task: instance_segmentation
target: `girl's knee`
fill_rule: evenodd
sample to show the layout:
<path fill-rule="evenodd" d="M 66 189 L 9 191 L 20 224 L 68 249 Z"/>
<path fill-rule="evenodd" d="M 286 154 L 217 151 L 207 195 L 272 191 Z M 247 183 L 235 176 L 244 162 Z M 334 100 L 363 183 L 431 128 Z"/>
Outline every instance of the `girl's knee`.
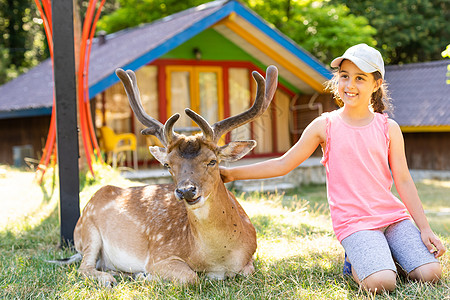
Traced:
<path fill-rule="evenodd" d="M 361 284 L 366 290 L 370 292 L 375 293 L 389 292 L 394 290 L 396 286 L 396 273 L 391 270 L 383 270 L 378 272 L 377 272 L 370 275 L 363 280 Z"/>
<path fill-rule="evenodd" d="M 440 263 L 436 262 L 432 263 L 429 263 L 421 266 L 412 271 L 407 275 L 410 279 L 419 281 L 424 282 L 429 282 L 433 283 L 438 282 L 442 275 L 442 271 Z"/>

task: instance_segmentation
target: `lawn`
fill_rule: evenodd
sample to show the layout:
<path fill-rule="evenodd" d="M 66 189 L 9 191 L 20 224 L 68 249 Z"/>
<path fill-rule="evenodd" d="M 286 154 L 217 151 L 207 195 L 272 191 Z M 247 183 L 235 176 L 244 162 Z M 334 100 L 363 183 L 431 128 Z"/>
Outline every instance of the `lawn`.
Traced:
<path fill-rule="evenodd" d="M 169 282 L 149 282 L 136 281 L 126 276 L 118 277 L 118 285 L 113 288 L 100 287 L 95 281 L 83 279 L 77 272 L 78 264 L 62 267 L 46 263 L 45 260 L 66 257 L 73 254 L 70 249 L 59 249 L 58 188 L 53 186 L 51 175 L 46 180 L 45 185 L 40 186 L 33 182 L 33 173 L 2 167 L 7 172 L 0 175 L 0 250 L 0 299 L 372 299 L 371 295 L 361 291 L 353 281 L 342 276 L 343 250 L 333 235 L 326 199 L 325 185 L 305 186 L 294 192 L 271 194 L 236 194 L 257 229 L 258 243 L 255 265 L 258 271 L 246 278 L 240 276 L 223 281 L 211 281 L 202 276 L 199 284 L 190 286 L 176 286 Z M 432 227 L 450 249 L 450 181 L 427 180 L 416 183 Z M 400 281 L 395 293 L 376 296 L 375 299 L 450 299 L 450 270 L 449 253 L 440 260 L 444 266 L 444 279 L 437 285 Z M 115 172 L 103 168 L 98 179 L 84 178 L 80 201 L 83 206 L 100 186 L 111 183 L 122 187 L 140 184 L 125 180 Z"/>

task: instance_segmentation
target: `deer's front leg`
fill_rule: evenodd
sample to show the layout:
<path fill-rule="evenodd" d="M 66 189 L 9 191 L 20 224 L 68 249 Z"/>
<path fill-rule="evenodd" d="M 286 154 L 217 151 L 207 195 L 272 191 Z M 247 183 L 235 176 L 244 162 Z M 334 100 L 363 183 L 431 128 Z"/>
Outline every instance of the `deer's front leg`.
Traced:
<path fill-rule="evenodd" d="M 145 275 L 145 279 L 151 281 L 159 277 L 166 280 L 170 280 L 180 284 L 190 284 L 198 282 L 198 276 L 196 272 L 192 270 L 188 264 L 183 260 L 175 255 L 170 257 L 162 260 L 152 264 L 147 264 L 146 268 L 147 274 Z"/>
<path fill-rule="evenodd" d="M 247 264 L 242 267 L 243 268 L 236 272 L 229 271 L 225 273 L 226 277 L 231 278 L 237 275 L 241 275 L 246 277 L 250 275 L 255 272 L 255 268 L 253 264 L 254 260 L 252 256 L 248 262 Z"/>
<path fill-rule="evenodd" d="M 244 276 L 248 276 L 255 272 L 255 269 L 253 264 L 254 260 L 253 257 L 252 257 L 249 262 L 245 265 L 239 273 L 240 274 Z"/>

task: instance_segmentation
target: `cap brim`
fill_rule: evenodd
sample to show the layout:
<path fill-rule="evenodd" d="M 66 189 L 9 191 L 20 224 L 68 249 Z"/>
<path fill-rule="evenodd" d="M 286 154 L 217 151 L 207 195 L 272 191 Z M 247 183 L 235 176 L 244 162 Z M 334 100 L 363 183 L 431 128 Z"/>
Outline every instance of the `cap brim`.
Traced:
<path fill-rule="evenodd" d="M 333 68 L 337 68 L 339 67 L 341 63 L 344 59 L 343 57 L 337 57 L 339 58 L 335 58 L 331 63 L 330 66 Z"/>
<path fill-rule="evenodd" d="M 330 63 L 331 67 L 335 68 L 339 67 L 343 60 L 347 59 L 354 63 L 359 69 L 366 73 L 371 73 L 379 70 L 360 58 L 350 55 L 344 55 L 346 56 L 339 57 L 335 59 Z"/>

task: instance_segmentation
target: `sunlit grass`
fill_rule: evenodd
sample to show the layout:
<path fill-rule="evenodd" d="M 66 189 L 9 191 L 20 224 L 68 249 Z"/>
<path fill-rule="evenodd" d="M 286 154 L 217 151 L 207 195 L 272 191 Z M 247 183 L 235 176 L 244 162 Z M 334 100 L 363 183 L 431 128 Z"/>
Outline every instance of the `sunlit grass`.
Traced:
<path fill-rule="evenodd" d="M 435 232 L 435 233 L 449 236 L 450 230 L 450 181 L 446 181 L 429 179 L 426 179 L 416 184 L 417 189 L 429 222 Z M 394 193 L 397 195 L 394 187 Z"/>
<path fill-rule="evenodd" d="M 250 217 L 257 231 L 258 241 L 255 264 L 256 272 L 247 278 L 239 276 L 223 281 L 211 281 L 202 276 L 199 284 L 190 286 L 176 286 L 169 282 L 149 282 L 136 281 L 126 276 L 118 277 L 118 285 L 110 289 L 99 286 L 95 281 L 83 279 L 77 272 L 78 264 L 62 267 L 46 263 L 47 259 L 66 257 L 74 253 L 69 249 L 59 249 L 58 187 L 53 185 L 50 175 L 43 187 L 26 181 L 28 177 L 16 170 L 8 170 L 6 177 L 0 179 L 0 192 L 4 181 L 19 175 L 17 194 L 9 196 L 8 201 L 16 201 L 16 206 L 9 204 L 10 211 L 15 217 L 6 223 L 0 223 L 0 299 L 373 299 L 359 288 L 354 282 L 342 276 L 343 250 L 333 234 L 326 199 L 326 191 L 323 185 L 301 187 L 297 191 L 287 194 L 237 194 L 242 205 Z M 449 249 L 450 245 L 450 232 L 447 227 L 447 219 L 434 214 L 444 212 L 449 206 L 444 197 L 450 193 L 450 181 L 422 181 L 417 185 L 432 225 Z M 444 278 L 438 285 L 432 285 L 400 281 L 397 290 L 390 294 L 380 295 L 375 299 L 450 299 L 450 267 L 449 254 L 440 259 L 444 267 Z M 110 168 L 98 166 L 101 172 L 96 179 L 83 177 L 80 201 L 82 207 L 97 189 L 106 184 L 125 186 L 138 185 L 139 183 L 127 181 Z"/>

